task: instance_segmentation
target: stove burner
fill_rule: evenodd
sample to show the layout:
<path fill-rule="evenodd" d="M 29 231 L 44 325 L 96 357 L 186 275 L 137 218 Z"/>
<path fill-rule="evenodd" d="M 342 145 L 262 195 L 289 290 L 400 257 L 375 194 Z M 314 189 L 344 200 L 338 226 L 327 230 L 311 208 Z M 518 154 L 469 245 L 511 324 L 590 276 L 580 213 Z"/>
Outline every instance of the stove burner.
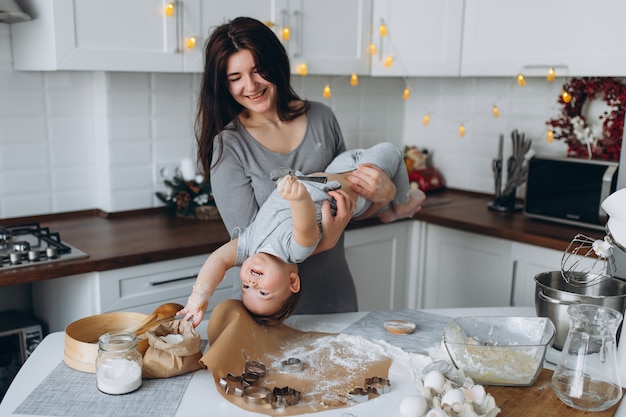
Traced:
<path fill-rule="evenodd" d="M 37 222 L 28 224 L 13 226 L 0 226 L 0 267 L 3 269 L 67 260 L 84 258 L 89 257 L 85 253 L 62 242 L 58 233 L 53 233 L 46 227 L 41 227 Z"/>

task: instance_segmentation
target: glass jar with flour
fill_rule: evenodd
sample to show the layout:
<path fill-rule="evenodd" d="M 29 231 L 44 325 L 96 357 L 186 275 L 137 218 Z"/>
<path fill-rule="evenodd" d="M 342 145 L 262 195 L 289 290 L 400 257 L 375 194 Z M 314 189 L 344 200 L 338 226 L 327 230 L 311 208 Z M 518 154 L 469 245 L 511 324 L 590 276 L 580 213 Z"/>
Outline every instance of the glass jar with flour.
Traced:
<path fill-rule="evenodd" d="M 142 356 L 137 350 L 137 338 L 135 334 L 130 332 L 113 332 L 104 334 L 99 339 L 99 346 L 98 355 L 96 359 L 96 378 L 98 390 L 108 394 L 124 394 L 137 390 L 142 384 Z"/>

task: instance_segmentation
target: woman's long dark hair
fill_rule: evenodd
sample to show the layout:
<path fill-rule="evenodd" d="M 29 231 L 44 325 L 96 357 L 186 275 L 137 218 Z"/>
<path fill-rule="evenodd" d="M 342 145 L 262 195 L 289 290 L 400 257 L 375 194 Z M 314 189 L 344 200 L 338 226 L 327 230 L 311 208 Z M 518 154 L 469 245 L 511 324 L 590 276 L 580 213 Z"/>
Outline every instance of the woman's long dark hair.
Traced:
<path fill-rule="evenodd" d="M 290 85 L 290 66 L 288 56 L 285 49 L 273 31 L 260 21 L 246 17 L 238 17 L 216 28 L 205 45 L 205 61 L 195 125 L 195 132 L 198 148 L 198 159 L 202 167 L 205 178 L 209 178 L 214 147 L 213 143 L 216 137 L 221 143 L 223 135 L 220 134 L 231 121 L 238 123 L 236 116 L 245 109 L 234 100 L 228 90 L 227 65 L 230 56 L 243 49 L 251 52 L 260 75 L 265 79 L 276 86 L 278 115 L 281 121 L 291 121 L 306 111 L 307 105 L 293 107 L 289 104 L 295 100 L 301 100 Z M 216 162 L 221 158 L 220 154 Z"/>

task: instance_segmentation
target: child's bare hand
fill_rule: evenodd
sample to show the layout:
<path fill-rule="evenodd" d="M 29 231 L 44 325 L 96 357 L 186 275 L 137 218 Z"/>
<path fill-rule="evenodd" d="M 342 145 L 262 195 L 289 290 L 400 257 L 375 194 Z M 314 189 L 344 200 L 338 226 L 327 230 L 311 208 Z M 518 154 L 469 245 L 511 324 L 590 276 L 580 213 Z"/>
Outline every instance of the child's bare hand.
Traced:
<path fill-rule="evenodd" d="M 287 175 L 280 180 L 278 184 L 278 192 L 282 198 L 288 201 L 299 201 L 303 200 L 308 196 L 308 192 L 304 184 L 303 184 L 294 176 Z"/>
<path fill-rule="evenodd" d="M 177 316 L 184 315 L 183 320 L 189 320 L 193 318 L 192 323 L 193 327 L 197 327 L 201 322 L 208 307 L 208 299 L 201 295 L 193 292 L 188 299 L 186 306 L 176 314 Z"/>

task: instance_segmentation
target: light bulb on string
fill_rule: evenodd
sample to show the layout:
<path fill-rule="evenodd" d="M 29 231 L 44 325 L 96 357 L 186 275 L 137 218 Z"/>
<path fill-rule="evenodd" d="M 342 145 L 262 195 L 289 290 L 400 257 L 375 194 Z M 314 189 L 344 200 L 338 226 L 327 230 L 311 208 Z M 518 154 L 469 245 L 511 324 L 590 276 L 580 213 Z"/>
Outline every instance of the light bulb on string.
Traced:
<path fill-rule="evenodd" d="M 568 91 L 564 90 L 563 90 L 561 94 L 562 99 L 564 102 L 564 103 L 568 104 L 571 102 L 572 98 L 571 94 Z"/>
<path fill-rule="evenodd" d="M 554 134 L 552 130 L 548 130 L 546 137 L 546 141 L 549 143 L 552 143 L 554 140 Z"/>
<path fill-rule="evenodd" d="M 388 32 L 387 27 L 384 22 L 385 21 L 381 20 L 381 23 L 379 27 L 379 32 L 381 37 L 383 37 L 387 36 Z"/>
<path fill-rule="evenodd" d="M 197 39 L 195 36 L 191 36 L 191 37 L 187 39 L 186 43 L 186 47 L 189 49 L 193 49 L 196 45 Z"/>
<path fill-rule="evenodd" d="M 330 85 L 328 84 L 326 84 L 323 91 L 323 96 L 325 99 L 329 99 L 331 96 L 331 92 Z"/>
<path fill-rule="evenodd" d="M 384 61 L 384 65 L 386 68 L 390 68 L 393 64 L 393 62 L 394 58 L 392 56 L 388 56 Z"/>
<path fill-rule="evenodd" d="M 492 113 L 494 118 L 499 118 L 500 114 L 500 112 L 498 106 L 494 104 L 492 108 Z"/>
<path fill-rule="evenodd" d="M 352 73 L 351 75 L 350 82 L 351 86 L 357 86 L 359 84 L 359 80 L 357 75 L 356 73 Z"/>
<path fill-rule="evenodd" d="M 522 75 L 524 74 L 519 73 L 517 76 L 517 81 L 518 85 L 522 87 L 526 85 L 526 81 L 524 76 Z"/>
<path fill-rule="evenodd" d="M 402 97 L 405 101 L 409 99 L 410 97 L 410 89 L 408 86 L 404 89 Z"/>
<path fill-rule="evenodd" d="M 283 40 L 285 41 L 289 41 L 290 37 L 290 28 L 287 26 L 283 28 L 282 32 L 283 36 Z"/>
<path fill-rule="evenodd" d="M 430 121 L 430 117 L 429 114 L 426 114 L 423 118 L 423 119 L 422 123 L 424 127 L 428 126 Z"/>
<path fill-rule="evenodd" d="M 305 76 L 308 74 L 308 69 L 306 63 L 303 63 L 298 66 L 298 74 L 304 77 Z"/>
<path fill-rule="evenodd" d="M 173 16 L 175 8 L 175 6 L 173 2 L 169 2 L 165 7 L 165 14 L 168 18 L 169 17 Z"/>
<path fill-rule="evenodd" d="M 555 79 L 555 71 L 554 67 L 550 67 L 547 74 L 546 78 L 548 82 L 553 82 Z"/>
<path fill-rule="evenodd" d="M 374 56 L 377 55 L 377 48 L 376 46 L 373 42 L 369 44 L 369 50 L 370 56 Z"/>
<path fill-rule="evenodd" d="M 466 132 L 466 130 L 464 124 L 461 124 L 458 129 L 458 133 L 460 137 L 464 137 Z"/>

